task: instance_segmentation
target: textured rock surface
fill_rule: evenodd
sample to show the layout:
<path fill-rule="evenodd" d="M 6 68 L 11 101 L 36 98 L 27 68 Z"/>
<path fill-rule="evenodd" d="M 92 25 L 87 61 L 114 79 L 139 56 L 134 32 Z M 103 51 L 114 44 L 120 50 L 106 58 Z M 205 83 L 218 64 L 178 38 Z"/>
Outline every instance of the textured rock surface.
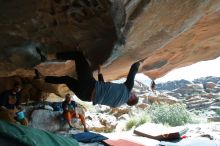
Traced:
<path fill-rule="evenodd" d="M 178 99 L 182 99 L 182 101 L 186 104 L 188 109 L 192 111 L 197 111 L 196 114 L 202 116 L 200 117 L 211 118 L 208 120 L 212 120 L 214 121 L 219 119 L 219 114 L 218 116 L 217 111 L 219 108 L 220 103 L 219 96 L 220 91 L 219 84 L 220 78 L 218 77 L 214 77 L 208 76 L 210 77 L 205 77 L 196 79 L 190 82 L 188 82 L 185 80 L 179 80 L 166 83 L 159 84 L 157 85 L 159 92 L 166 92 L 167 94 L 177 98 Z M 169 87 L 170 84 L 173 84 L 172 88 Z M 150 97 L 149 100 L 150 102 Z"/>
<path fill-rule="evenodd" d="M 62 111 L 56 111 L 41 109 L 37 109 L 39 110 L 34 110 L 31 115 L 30 120 L 31 125 L 29 126 L 36 128 L 54 132 L 54 131 L 70 129 L 69 128 L 67 121 L 63 119 L 62 115 Z M 74 123 L 77 128 L 82 128 L 82 125 L 79 119 L 74 118 L 72 121 L 72 123 Z"/>
<path fill-rule="evenodd" d="M 12 0 L 8 1 L 2 0 L 0 4 L 0 76 L 3 77 L 16 75 L 28 77 L 33 76 L 33 68 L 37 68 L 45 75 L 69 75 L 74 76 L 74 62 L 70 61 L 64 62 L 52 62 L 41 63 L 40 56 L 35 49 L 38 48 L 48 57 L 57 52 L 75 50 L 77 45 L 79 50 L 83 52 L 91 64 L 94 71 L 98 65 L 103 64 L 103 72 L 107 80 L 115 79 L 126 75 L 130 66 L 134 61 L 145 58 L 142 72 L 154 79 L 162 76 L 173 69 L 185 66 L 203 60 L 213 59 L 220 56 L 219 44 L 220 38 L 220 0 L 208 0 L 204 1 L 198 0 L 165 0 L 167 1 L 159 0 L 138 0 L 134 1 L 130 0 L 30 0 L 23 0 L 19 2 Z M 57 87 L 53 90 L 59 90 Z"/>
<path fill-rule="evenodd" d="M 63 129 L 64 124 L 60 124 L 62 123 L 61 120 L 62 112 L 56 112 L 48 110 L 41 109 L 39 110 L 34 110 L 32 114 L 31 115 L 31 126 L 34 128 L 42 129 L 50 131 L 56 131 L 61 129 L 62 127 Z"/>

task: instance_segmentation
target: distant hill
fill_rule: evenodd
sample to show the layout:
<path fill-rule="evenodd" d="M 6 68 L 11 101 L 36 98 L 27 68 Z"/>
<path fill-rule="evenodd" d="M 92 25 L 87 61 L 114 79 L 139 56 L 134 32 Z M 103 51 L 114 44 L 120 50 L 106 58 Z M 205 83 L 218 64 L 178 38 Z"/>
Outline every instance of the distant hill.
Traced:
<path fill-rule="evenodd" d="M 220 84 L 220 77 L 207 76 L 209 77 L 204 77 L 193 80 L 193 83 L 197 84 L 202 83 L 203 84 L 208 82 L 212 82 L 216 84 Z"/>
<path fill-rule="evenodd" d="M 156 85 L 156 90 L 161 91 L 163 90 L 172 91 L 179 88 L 184 87 L 188 84 L 192 84 L 192 82 L 182 79 L 182 80 L 169 81 L 165 83 L 161 83 Z"/>
<path fill-rule="evenodd" d="M 165 83 L 160 83 L 156 85 L 156 90 L 160 91 L 164 90 L 168 91 L 172 91 L 183 87 L 186 87 L 186 85 L 193 84 L 201 84 L 203 85 L 209 82 L 213 82 L 212 83 L 220 85 L 220 77 L 219 77 L 207 76 L 209 77 L 204 77 L 196 79 L 192 81 L 188 81 L 183 79 L 181 80 L 169 81 Z"/>

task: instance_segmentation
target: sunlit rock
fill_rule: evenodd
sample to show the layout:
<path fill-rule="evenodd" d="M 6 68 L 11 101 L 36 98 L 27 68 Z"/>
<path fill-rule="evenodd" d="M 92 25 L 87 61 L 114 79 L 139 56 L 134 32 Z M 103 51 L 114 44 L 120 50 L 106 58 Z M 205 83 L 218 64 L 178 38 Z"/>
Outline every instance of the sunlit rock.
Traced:
<path fill-rule="evenodd" d="M 76 77 L 73 61 L 53 61 L 44 61 L 37 50 L 40 50 L 45 57 L 50 58 L 57 52 L 78 50 L 83 52 L 90 63 L 92 70 L 96 70 L 98 65 L 102 65 L 104 77 L 108 80 L 112 80 L 126 76 L 131 64 L 136 61 L 142 59 L 144 60 L 142 67 L 139 71 L 154 79 L 162 76 L 174 69 L 192 64 L 199 61 L 217 58 L 220 54 L 219 48 L 220 34 L 219 24 L 220 8 L 220 1 L 216 0 L 197 1 L 193 0 L 178 1 L 169 0 L 163 1 L 143 0 L 132 1 L 122 0 L 56 0 L 21 0 L 18 4 L 17 1 L 0 1 L 0 71 L 0 77 L 20 76 L 25 77 L 34 77 L 33 69 L 37 67 L 43 75 L 67 75 Z M 59 88 L 56 86 L 55 94 L 63 95 L 65 87 Z M 52 92 L 48 88 L 42 88 L 47 92 Z"/>

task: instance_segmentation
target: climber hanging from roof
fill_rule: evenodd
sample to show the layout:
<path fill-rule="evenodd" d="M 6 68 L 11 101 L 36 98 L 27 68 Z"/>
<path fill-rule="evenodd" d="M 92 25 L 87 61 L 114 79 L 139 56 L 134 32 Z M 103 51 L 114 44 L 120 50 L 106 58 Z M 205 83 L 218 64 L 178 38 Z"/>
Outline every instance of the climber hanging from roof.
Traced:
<path fill-rule="evenodd" d="M 116 107 L 120 106 L 125 103 L 126 103 L 131 106 L 137 104 L 139 98 L 132 92 L 131 91 L 134 85 L 134 79 L 139 67 L 142 60 L 138 61 L 133 64 L 132 65 L 128 74 L 127 79 L 124 83 L 118 84 L 120 83 L 114 83 L 106 82 L 105 83 L 99 67 L 98 72 L 98 81 L 96 81 L 94 77 L 91 69 L 89 64 L 86 59 L 82 53 L 78 51 L 73 51 L 75 52 L 64 52 L 58 53 L 56 54 L 56 58 L 60 60 L 75 60 L 75 64 L 77 76 L 77 79 L 67 76 L 59 76 L 61 77 L 53 76 L 45 76 L 45 77 L 35 69 L 35 79 L 38 79 L 43 78 L 47 83 L 58 84 L 66 84 L 69 88 L 69 89 L 73 91 L 78 98 L 84 101 L 92 101 L 93 105 L 98 104 L 107 105 L 111 107 Z"/>

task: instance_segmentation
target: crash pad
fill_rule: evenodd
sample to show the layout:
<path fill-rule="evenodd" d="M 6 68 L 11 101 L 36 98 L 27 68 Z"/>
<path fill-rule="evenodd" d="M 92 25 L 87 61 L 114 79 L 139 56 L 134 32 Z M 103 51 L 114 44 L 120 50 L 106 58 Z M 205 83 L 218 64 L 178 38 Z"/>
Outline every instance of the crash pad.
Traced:
<path fill-rule="evenodd" d="M 103 141 L 107 146 L 145 146 L 141 144 L 140 144 L 130 141 L 122 139 L 116 140 L 112 140 L 108 139 Z"/>
<path fill-rule="evenodd" d="M 188 128 L 184 126 L 170 127 L 162 126 L 164 125 L 160 124 L 147 123 L 138 127 L 134 130 L 134 134 L 141 136 L 158 140 L 163 140 L 165 141 L 170 140 L 168 141 L 173 140 L 180 139 L 181 136 L 187 132 Z"/>
<path fill-rule="evenodd" d="M 81 132 L 83 133 L 74 134 L 71 136 L 79 142 L 87 143 L 98 142 L 108 139 L 108 138 L 100 134 L 91 132 Z"/>
<path fill-rule="evenodd" d="M 14 140 L 23 145 L 28 146 L 77 146 L 79 145 L 77 141 L 71 138 L 69 138 L 59 135 L 54 134 L 50 132 L 42 130 L 24 126 L 23 125 L 13 124 L 0 120 L 0 136 L 4 136 L 6 139 L 10 139 Z"/>

